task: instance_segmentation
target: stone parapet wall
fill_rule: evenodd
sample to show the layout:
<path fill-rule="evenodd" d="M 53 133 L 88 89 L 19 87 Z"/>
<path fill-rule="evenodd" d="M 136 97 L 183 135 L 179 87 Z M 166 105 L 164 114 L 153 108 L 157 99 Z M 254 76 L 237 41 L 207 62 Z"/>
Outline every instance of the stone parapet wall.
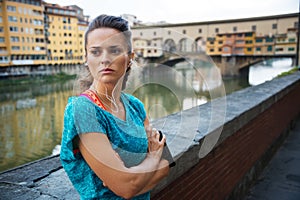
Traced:
<path fill-rule="evenodd" d="M 234 93 L 226 97 L 227 106 L 225 122 L 220 136 L 217 143 L 211 151 L 204 157 L 200 159 L 198 155 L 204 144 L 205 138 L 214 132 L 206 132 L 199 140 L 199 144 L 195 143 L 186 152 L 182 152 L 177 161 L 177 165 L 171 171 L 169 177 L 152 192 L 152 199 L 194 199 L 241 199 L 247 191 L 255 179 L 266 165 L 287 135 L 292 123 L 296 119 L 300 112 L 300 73 L 273 80 L 258 86 L 248 88 Z M 200 111 L 205 110 L 207 105 L 199 106 Z M 202 128 L 200 123 L 197 130 Z M 198 108 L 192 108 L 189 112 Z"/>

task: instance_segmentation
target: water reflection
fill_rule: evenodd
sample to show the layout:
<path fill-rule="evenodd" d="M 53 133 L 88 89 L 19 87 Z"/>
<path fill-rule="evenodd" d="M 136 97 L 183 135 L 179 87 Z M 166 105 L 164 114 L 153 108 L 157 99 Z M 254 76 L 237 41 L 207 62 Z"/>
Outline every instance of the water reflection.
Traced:
<path fill-rule="evenodd" d="M 173 67 L 151 64 L 142 67 L 133 68 L 131 74 L 128 79 L 126 90 L 126 92 L 130 93 L 142 100 L 143 101 L 147 112 L 150 115 L 151 119 L 156 119 L 179 111 L 188 109 L 201 104 L 205 103 L 210 99 L 224 96 L 225 94 L 222 78 L 219 70 L 213 63 L 196 60 L 192 62 L 182 62 L 177 64 Z"/>
<path fill-rule="evenodd" d="M 292 59 L 290 58 L 283 58 L 279 59 L 273 59 L 259 63 L 255 65 L 250 67 L 249 72 L 249 81 L 250 85 L 257 85 L 263 83 L 263 82 L 271 80 L 283 72 L 289 71 L 293 68 L 292 65 Z"/>
<path fill-rule="evenodd" d="M 27 86 L 23 86 L 27 91 L 18 90 L 17 86 L 9 88 L 13 90 L 9 90 L 5 91 L 5 96 L 1 98 L 0 107 L 0 171 L 14 167 L 43 157 L 51 155 L 54 146 L 60 144 L 63 120 L 63 112 L 68 98 L 72 93 L 73 81 L 68 81 L 70 82 Z"/>

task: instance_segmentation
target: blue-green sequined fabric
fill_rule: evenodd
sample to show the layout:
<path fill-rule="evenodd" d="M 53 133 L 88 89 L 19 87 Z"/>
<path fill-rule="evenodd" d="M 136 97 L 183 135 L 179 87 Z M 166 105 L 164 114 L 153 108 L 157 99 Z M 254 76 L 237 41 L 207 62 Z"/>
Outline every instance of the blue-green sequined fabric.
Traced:
<path fill-rule="evenodd" d="M 106 134 L 110 141 L 114 150 L 119 154 L 122 160 L 127 167 L 135 166 L 142 162 L 145 158 L 148 146 L 147 137 L 144 127 L 144 122 L 146 115 L 143 104 L 136 98 L 128 94 L 122 93 L 121 98 L 126 110 L 126 120 L 124 121 L 114 116 L 110 113 L 102 109 L 85 97 L 81 96 L 77 97 L 70 97 L 64 113 L 64 126 L 61 147 L 61 155 L 60 153 L 61 162 L 73 185 L 79 193 L 82 199 L 123 199 L 117 196 L 106 187 L 103 186 L 103 183 L 90 168 L 83 158 L 80 153 L 74 154 L 72 149 L 76 149 L 76 145 L 73 141 L 77 135 L 93 132 L 101 134 Z M 148 192 L 132 199 L 150 199 L 150 193 Z"/>

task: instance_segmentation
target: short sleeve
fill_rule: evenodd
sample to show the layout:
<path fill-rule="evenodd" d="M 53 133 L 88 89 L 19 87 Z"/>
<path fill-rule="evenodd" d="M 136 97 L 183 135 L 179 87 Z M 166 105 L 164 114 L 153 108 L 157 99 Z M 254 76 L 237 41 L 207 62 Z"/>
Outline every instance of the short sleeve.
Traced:
<path fill-rule="evenodd" d="M 97 121 L 102 121 L 99 116 L 97 118 L 97 114 L 96 106 L 88 100 L 83 97 L 70 97 L 66 106 L 64 113 L 64 124 L 61 145 L 61 152 L 60 156 L 62 160 L 75 159 L 73 152 L 74 148 L 76 148 L 76 144 L 73 144 L 73 141 L 79 133 L 80 134 L 94 132 L 102 133 L 106 134 L 105 127 L 104 123 L 101 124 Z"/>
<path fill-rule="evenodd" d="M 106 124 L 104 123 L 105 119 L 104 117 L 97 106 L 85 97 L 77 97 L 79 98 L 74 98 L 72 103 L 73 105 L 73 109 L 72 111 L 74 115 L 74 123 L 78 134 L 94 132 L 103 133 L 107 134 L 106 133 Z"/>

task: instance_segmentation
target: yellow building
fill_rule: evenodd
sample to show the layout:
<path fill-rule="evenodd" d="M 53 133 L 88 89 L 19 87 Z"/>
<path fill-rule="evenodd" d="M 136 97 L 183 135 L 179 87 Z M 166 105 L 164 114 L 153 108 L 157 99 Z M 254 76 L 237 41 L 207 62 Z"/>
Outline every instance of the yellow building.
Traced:
<path fill-rule="evenodd" d="M 216 44 L 216 38 L 214 37 L 208 37 L 206 43 L 206 54 L 209 55 L 219 55 Z"/>
<path fill-rule="evenodd" d="M 206 53 L 209 55 L 220 55 L 224 56 L 239 55 L 253 55 L 254 50 L 255 34 L 254 32 L 242 32 L 238 33 L 234 32 L 236 33 L 231 33 L 217 34 L 215 38 L 208 38 L 207 43 L 206 42 L 207 48 Z"/>
<path fill-rule="evenodd" d="M 222 55 L 223 49 L 223 47 L 225 43 L 226 35 L 224 34 L 218 34 L 216 37 L 215 45 L 216 49 L 215 47 L 215 53 L 218 55 Z"/>
<path fill-rule="evenodd" d="M 64 71 L 84 62 L 84 34 L 88 25 L 88 16 L 83 16 L 83 10 L 76 5 L 70 6 L 60 6 L 56 4 L 50 4 L 46 3 L 41 0 L 0 0 L 0 70 L 1 74 L 18 75 L 22 74 L 27 75 L 35 72 L 40 73 L 48 73 Z"/>
<path fill-rule="evenodd" d="M 263 35 L 265 36 L 255 36 L 254 51 L 254 55 L 274 55 L 274 44 L 275 42 L 274 37 L 271 37 L 267 35 Z"/>
<path fill-rule="evenodd" d="M 60 6 L 56 4 L 45 4 L 45 16 L 47 24 L 46 27 L 47 52 L 48 64 L 53 65 L 71 65 L 82 64 L 84 61 L 83 57 L 84 53 L 84 33 L 86 28 L 88 24 L 84 19 L 82 13 L 82 9 L 76 6 Z"/>
<path fill-rule="evenodd" d="M 14 66 L 18 66 L 18 70 L 15 70 L 16 73 L 25 70 L 24 66 L 30 66 L 41 65 L 46 64 L 46 46 L 44 34 L 44 19 L 42 1 L 40 0 L 23 1 L 19 0 L 9 1 L 11 0 L 2 0 L 0 6 L 0 67 Z"/>
<path fill-rule="evenodd" d="M 255 32 L 246 32 L 245 34 L 244 32 L 245 38 L 245 43 L 244 54 L 247 55 L 253 55 L 254 51 L 255 37 Z"/>

